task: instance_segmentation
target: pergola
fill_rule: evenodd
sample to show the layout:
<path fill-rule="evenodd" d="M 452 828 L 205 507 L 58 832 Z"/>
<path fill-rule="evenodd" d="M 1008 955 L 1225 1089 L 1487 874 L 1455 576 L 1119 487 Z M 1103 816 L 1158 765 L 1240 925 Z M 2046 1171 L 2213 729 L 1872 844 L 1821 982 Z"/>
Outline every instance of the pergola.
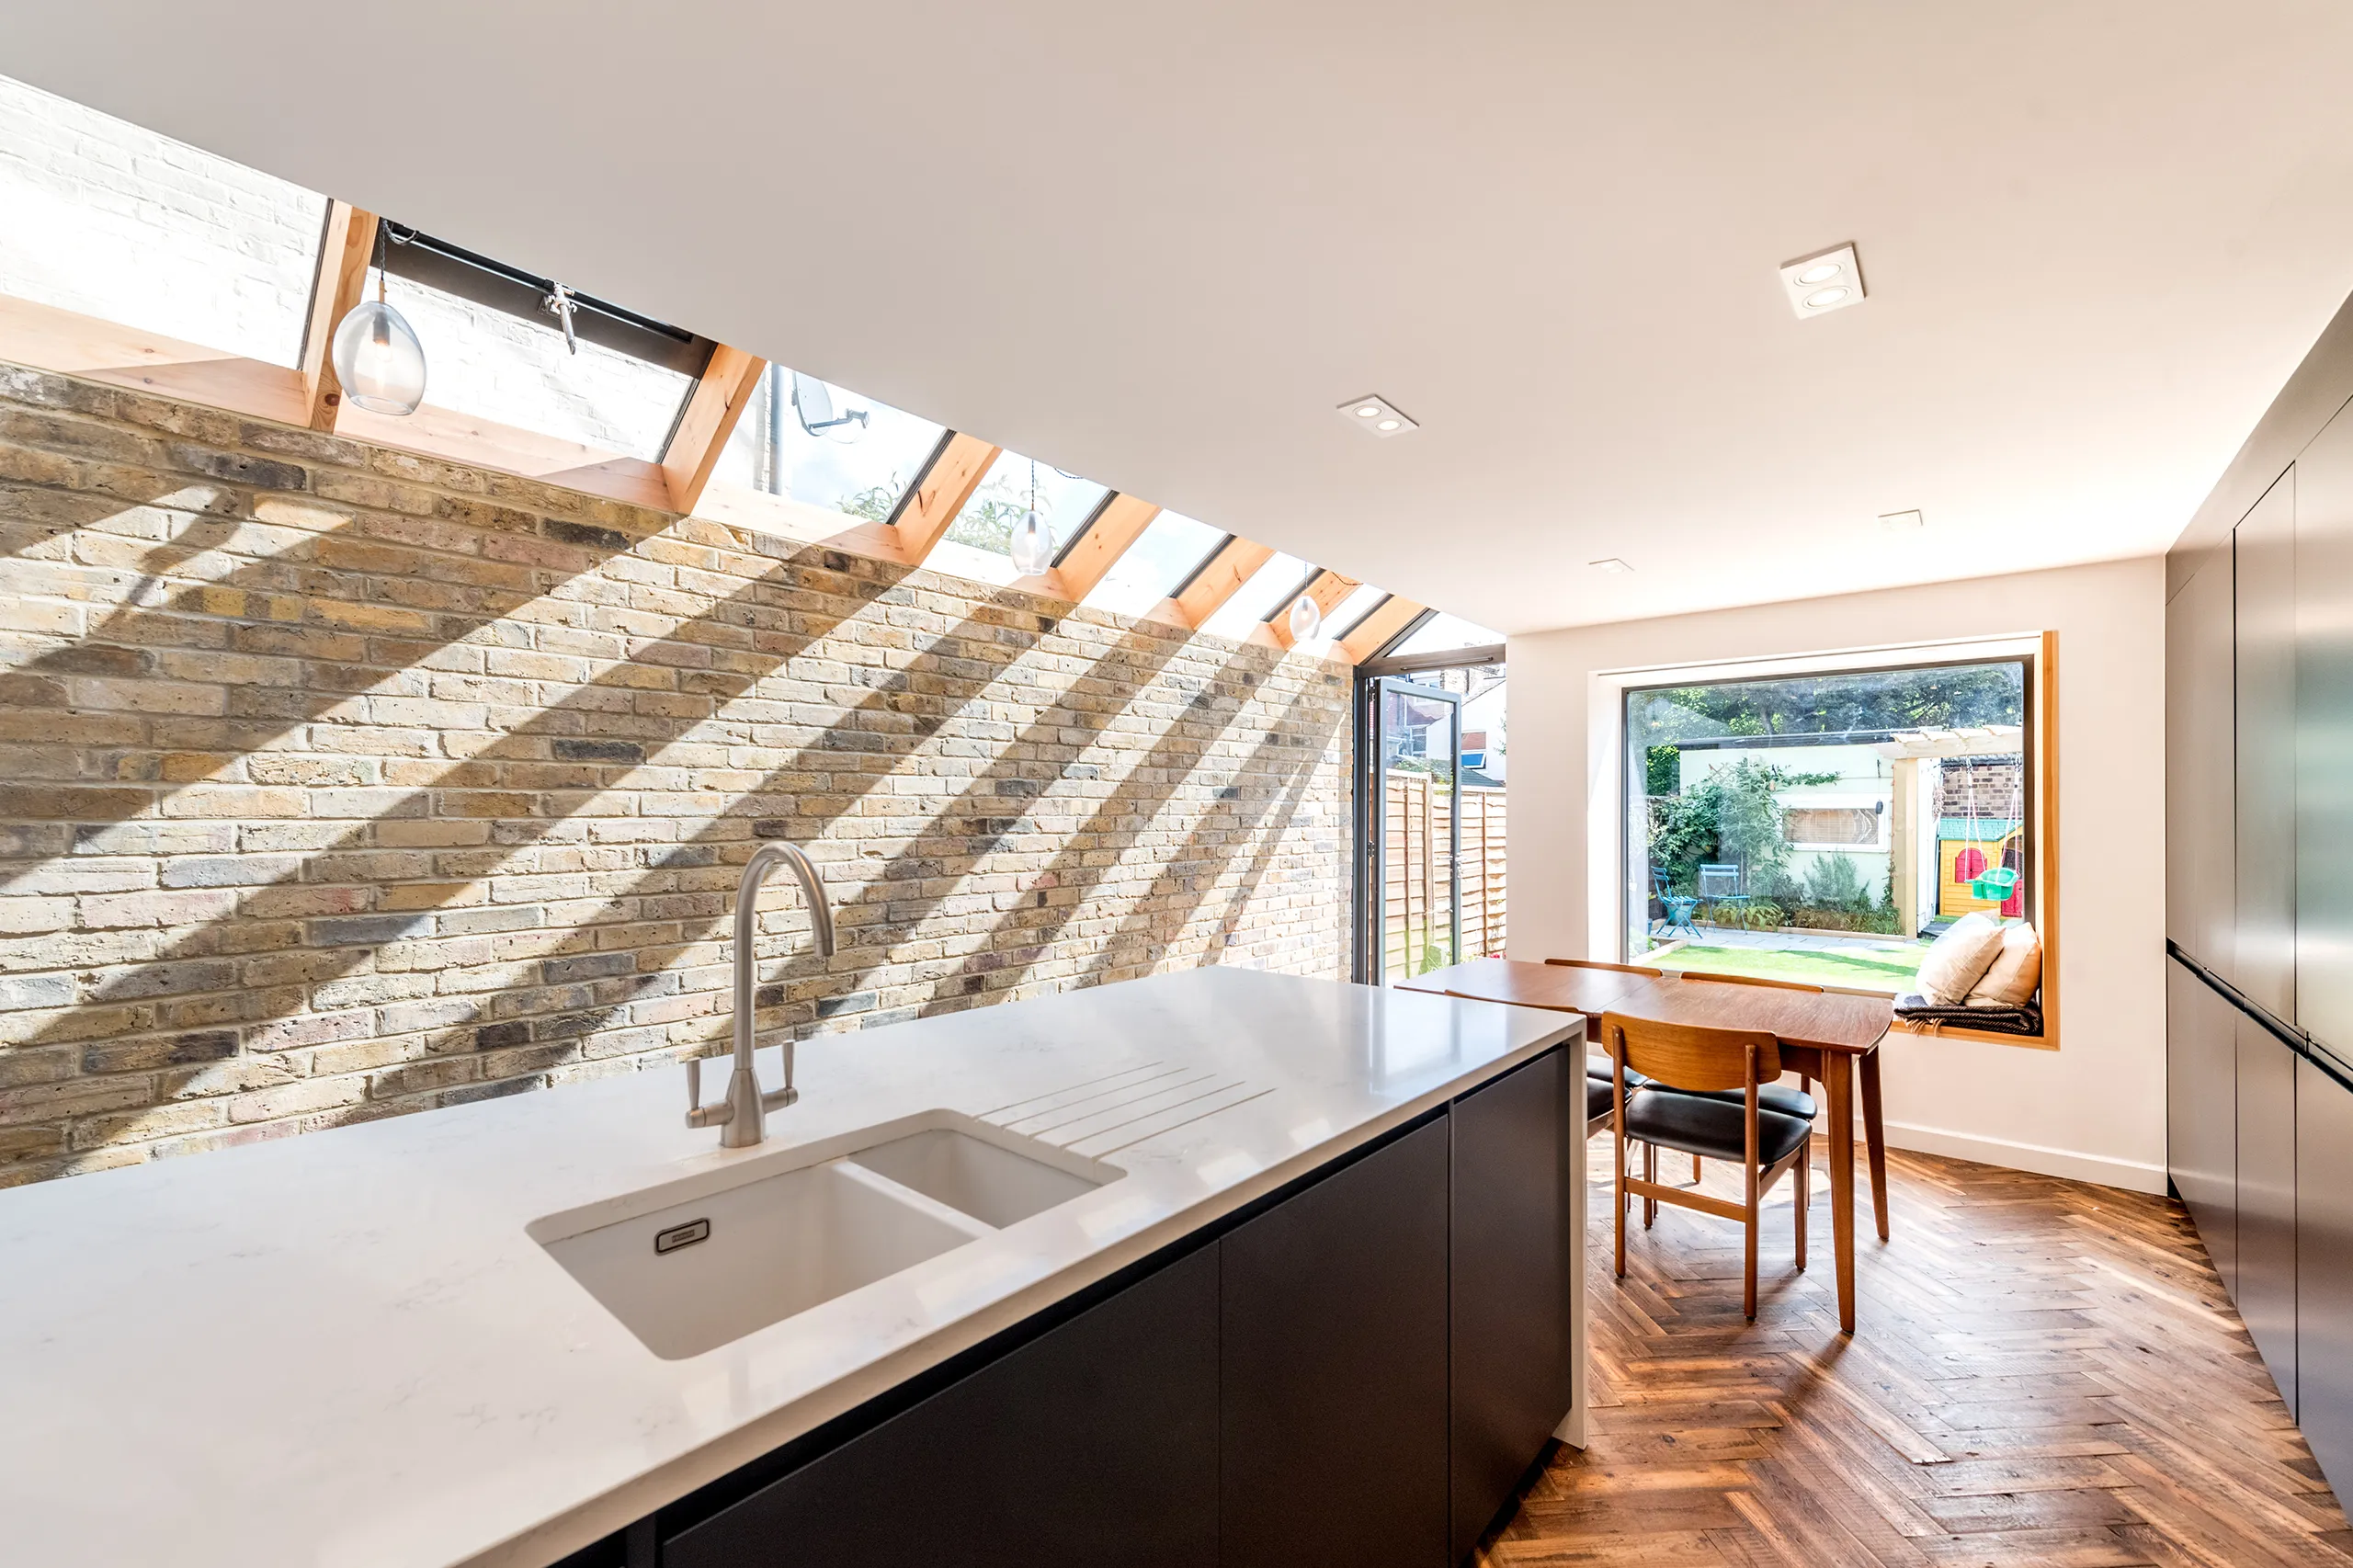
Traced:
<path fill-rule="evenodd" d="M 405 418 L 370 413 L 344 400 L 327 349 L 338 324 L 360 301 L 378 242 L 379 216 L 331 199 L 310 297 L 300 363 L 290 367 L 212 349 L 28 300 L 0 295 L 0 359 L 153 392 L 231 412 L 537 480 L 634 506 L 837 549 L 911 567 L 923 565 L 981 484 L 1001 449 L 975 435 L 949 431 L 885 522 L 868 522 L 783 495 L 711 482 L 722 451 L 769 366 L 761 357 L 726 344 L 712 344 L 658 460 L 650 461 L 426 403 Z M 1045 573 L 1015 580 L 1013 588 L 1076 603 L 1096 586 L 1160 514 L 1157 505 L 1117 491 L 1107 496 Z M 1195 632 L 1277 552 L 1272 547 L 1229 534 L 1142 619 Z M 1342 662 L 1359 663 L 1396 642 L 1430 614 L 1427 607 L 1392 594 L 1379 602 L 1324 651 Z M 1329 569 L 1312 569 L 1299 589 L 1327 614 L 1361 584 Z M 1250 637 L 1288 651 L 1294 642 L 1286 616 L 1273 614 Z"/>

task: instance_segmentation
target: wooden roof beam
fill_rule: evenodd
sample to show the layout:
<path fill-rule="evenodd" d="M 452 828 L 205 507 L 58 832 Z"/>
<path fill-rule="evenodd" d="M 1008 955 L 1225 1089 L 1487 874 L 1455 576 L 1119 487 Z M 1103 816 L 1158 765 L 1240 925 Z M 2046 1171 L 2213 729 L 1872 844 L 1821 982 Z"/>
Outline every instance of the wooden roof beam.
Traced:
<path fill-rule="evenodd" d="M 950 435 L 901 503 L 891 525 L 903 562 L 919 566 L 937 546 L 981 483 L 1001 449 L 961 432 Z"/>
<path fill-rule="evenodd" d="M 1197 631 L 1246 582 L 1277 553 L 1273 548 L 1230 535 L 1177 593 L 1162 604 L 1163 619 L 1172 619 Z"/>
<path fill-rule="evenodd" d="M 342 390 L 336 379 L 330 353 L 334 334 L 350 310 L 361 301 L 380 226 L 378 217 L 341 201 L 330 200 L 313 287 L 300 368 L 310 428 L 334 432 L 341 410 Z"/>
<path fill-rule="evenodd" d="M 767 361 L 722 343 L 714 347 L 710 358 L 688 395 L 660 463 L 673 511 L 690 514 L 699 503 L 728 440 L 767 369 Z"/>
<path fill-rule="evenodd" d="M 1041 574 L 1018 579 L 1012 586 L 1076 602 L 1084 599 L 1143 533 L 1162 508 L 1133 496 L 1114 492 L 1103 502 L 1059 562 Z"/>
<path fill-rule="evenodd" d="M 1372 608 L 1339 642 L 1339 649 L 1351 663 L 1364 663 L 1425 612 L 1426 607 L 1402 596 L 1393 595 Z"/>

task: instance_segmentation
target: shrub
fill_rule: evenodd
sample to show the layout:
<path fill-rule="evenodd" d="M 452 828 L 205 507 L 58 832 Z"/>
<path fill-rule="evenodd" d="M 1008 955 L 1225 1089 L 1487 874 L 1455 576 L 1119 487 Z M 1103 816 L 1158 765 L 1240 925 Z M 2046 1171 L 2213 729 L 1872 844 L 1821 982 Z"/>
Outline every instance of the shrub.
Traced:
<path fill-rule="evenodd" d="M 1805 875 L 1805 902 L 1824 908 L 1859 912 L 1869 909 L 1873 902 L 1865 889 L 1859 869 L 1851 858 L 1842 854 L 1826 854 L 1816 860 Z"/>

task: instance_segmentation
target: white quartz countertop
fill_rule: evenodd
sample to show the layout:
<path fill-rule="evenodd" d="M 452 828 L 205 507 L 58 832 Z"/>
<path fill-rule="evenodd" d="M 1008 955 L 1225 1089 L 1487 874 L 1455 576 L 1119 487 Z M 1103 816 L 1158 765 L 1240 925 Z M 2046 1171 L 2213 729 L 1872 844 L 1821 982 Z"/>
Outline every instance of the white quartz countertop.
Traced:
<path fill-rule="evenodd" d="M 0 1192 L 0 1535 L 8 1562 L 211 1568 L 549 1563 L 1559 1041 L 1582 1037 L 1576 1017 L 1415 993 L 1211 968 L 802 1042 L 797 1106 L 771 1114 L 768 1144 L 722 1152 L 713 1131 L 685 1129 L 683 1072 L 653 1072 Z M 540 1217 L 935 1108 L 969 1113 L 1118 1166 L 1123 1178 L 895 1276 L 690 1358 L 657 1358 L 525 1233 Z"/>

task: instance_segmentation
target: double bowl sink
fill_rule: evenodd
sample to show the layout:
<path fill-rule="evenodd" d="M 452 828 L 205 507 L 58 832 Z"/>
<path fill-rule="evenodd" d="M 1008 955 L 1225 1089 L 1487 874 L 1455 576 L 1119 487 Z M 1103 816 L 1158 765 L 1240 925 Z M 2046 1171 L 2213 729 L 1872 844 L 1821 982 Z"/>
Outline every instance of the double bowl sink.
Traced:
<path fill-rule="evenodd" d="M 541 1246 L 653 1353 L 668 1360 L 695 1356 L 991 1234 L 1119 1179 L 1120 1170 L 958 1113 L 935 1110 L 543 1217 L 526 1229 Z"/>

